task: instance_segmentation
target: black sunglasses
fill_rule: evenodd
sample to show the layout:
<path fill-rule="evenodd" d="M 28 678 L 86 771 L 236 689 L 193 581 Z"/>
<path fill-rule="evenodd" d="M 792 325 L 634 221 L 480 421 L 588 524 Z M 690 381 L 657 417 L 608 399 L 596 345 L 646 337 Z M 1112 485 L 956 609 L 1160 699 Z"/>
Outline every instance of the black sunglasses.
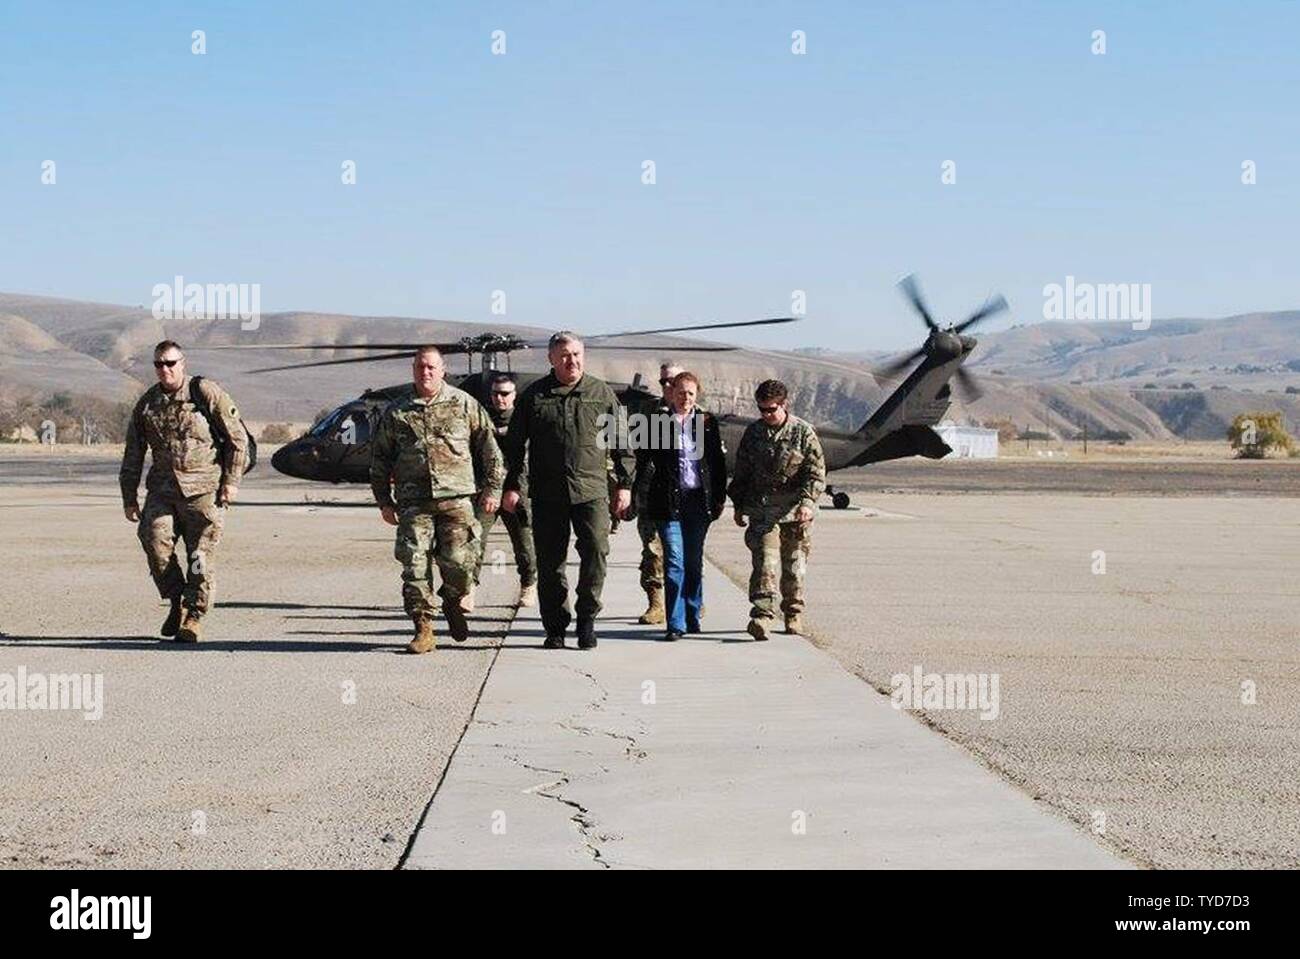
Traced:
<path fill-rule="evenodd" d="M 514 390 L 494 390 L 492 395 L 499 396 L 510 396 L 514 394 Z"/>
<path fill-rule="evenodd" d="M 153 366 L 157 369 L 162 369 L 165 367 L 169 369 L 173 367 L 180 362 L 180 359 L 174 359 L 172 360 L 157 360 L 153 361 Z"/>
<path fill-rule="evenodd" d="M 781 408 L 780 405 L 766 406 L 758 405 L 759 412 L 765 415 L 769 415 L 775 413 Z"/>
<path fill-rule="evenodd" d="M 673 383 L 673 379 L 669 378 L 664 378 L 659 380 L 660 386 L 668 386 Z"/>

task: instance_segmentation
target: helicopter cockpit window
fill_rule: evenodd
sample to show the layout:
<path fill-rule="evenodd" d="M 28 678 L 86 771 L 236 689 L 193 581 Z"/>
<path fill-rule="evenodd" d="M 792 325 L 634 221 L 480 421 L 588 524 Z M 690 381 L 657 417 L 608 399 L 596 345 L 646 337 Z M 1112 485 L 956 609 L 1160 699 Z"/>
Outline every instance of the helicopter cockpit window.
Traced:
<path fill-rule="evenodd" d="M 329 414 L 312 427 L 308 435 L 315 436 L 326 436 L 336 427 L 339 421 L 345 414 L 345 410 L 341 408 Z"/>
<path fill-rule="evenodd" d="M 345 411 L 331 431 L 331 438 L 347 445 L 359 445 L 368 442 L 370 431 L 370 423 L 363 408 Z"/>

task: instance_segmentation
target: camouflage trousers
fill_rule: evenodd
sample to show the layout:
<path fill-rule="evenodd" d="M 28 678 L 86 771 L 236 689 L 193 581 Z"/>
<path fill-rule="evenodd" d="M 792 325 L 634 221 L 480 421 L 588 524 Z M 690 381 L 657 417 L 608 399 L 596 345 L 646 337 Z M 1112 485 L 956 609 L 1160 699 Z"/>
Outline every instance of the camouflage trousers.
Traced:
<path fill-rule="evenodd" d="M 658 524 L 641 513 L 637 515 L 637 526 L 642 545 L 640 565 L 640 585 L 647 593 L 664 588 L 663 546 L 658 531 Z"/>
<path fill-rule="evenodd" d="M 515 512 L 511 513 L 499 510 L 495 513 L 484 513 L 475 505 L 475 516 L 481 527 L 473 579 L 475 585 L 479 583 L 483 564 L 487 558 L 486 552 L 489 535 L 499 517 L 508 533 L 521 586 L 526 587 L 535 585 L 537 580 L 537 564 L 531 528 L 526 505 L 521 502 Z"/>
<path fill-rule="evenodd" d="M 751 551 L 752 569 L 749 585 L 750 617 L 757 619 L 776 619 L 776 599 L 779 585 L 781 612 L 787 617 L 798 615 L 805 609 L 803 582 L 811 546 L 811 523 L 774 522 L 771 518 L 750 514 L 743 541 Z"/>
<path fill-rule="evenodd" d="M 179 493 L 148 492 L 136 530 L 146 556 L 151 576 L 162 598 L 166 600 L 181 600 L 195 618 L 203 616 L 211 607 L 214 585 L 215 549 L 219 542 L 224 520 L 224 510 L 216 505 L 215 492 L 187 498 Z M 177 554 L 177 543 L 183 541 L 186 553 L 184 566 Z"/>
<path fill-rule="evenodd" d="M 433 570 L 436 563 L 443 585 L 437 592 L 444 602 L 457 602 L 471 588 L 479 546 L 480 532 L 471 497 L 463 496 L 441 498 L 403 507 L 399 514 L 394 555 L 402 565 L 402 596 L 406 613 L 415 621 L 434 616 Z"/>

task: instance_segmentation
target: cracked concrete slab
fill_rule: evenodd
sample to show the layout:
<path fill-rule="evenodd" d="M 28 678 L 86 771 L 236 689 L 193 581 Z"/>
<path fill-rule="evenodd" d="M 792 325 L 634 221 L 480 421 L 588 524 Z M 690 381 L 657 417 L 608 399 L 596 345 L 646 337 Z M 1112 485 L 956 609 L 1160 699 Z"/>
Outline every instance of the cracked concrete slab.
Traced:
<path fill-rule="evenodd" d="M 706 632 L 674 644 L 656 641 L 661 629 L 635 625 L 644 602 L 635 568 L 640 545 L 630 528 L 613 539 L 598 650 L 544 650 L 537 610 L 520 610 L 450 767 L 412 842 L 406 868 L 1034 867 L 1113 868 L 1126 865 L 1077 826 L 1045 808 L 910 716 L 803 638 L 780 635 L 765 643 L 751 642 L 743 630 L 749 608 L 743 593 L 711 565 L 706 569 Z"/>

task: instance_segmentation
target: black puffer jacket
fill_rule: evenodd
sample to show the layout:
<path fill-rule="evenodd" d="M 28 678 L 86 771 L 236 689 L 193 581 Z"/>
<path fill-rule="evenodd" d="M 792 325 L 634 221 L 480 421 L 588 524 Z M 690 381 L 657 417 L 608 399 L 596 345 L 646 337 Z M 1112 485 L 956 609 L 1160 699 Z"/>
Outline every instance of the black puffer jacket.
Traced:
<path fill-rule="evenodd" d="M 678 448 L 638 450 L 634 502 L 643 505 L 644 515 L 655 521 L 679 520 L 681 513 L 680 465 Z M 705 493 L 711 519 L 718 519 L 725 505 L 727 481 L 725 451 L 716 419 L 709 413 L 696 410 L 703 420 L 702 455 L 698 462 L 702 489 Z"/>

